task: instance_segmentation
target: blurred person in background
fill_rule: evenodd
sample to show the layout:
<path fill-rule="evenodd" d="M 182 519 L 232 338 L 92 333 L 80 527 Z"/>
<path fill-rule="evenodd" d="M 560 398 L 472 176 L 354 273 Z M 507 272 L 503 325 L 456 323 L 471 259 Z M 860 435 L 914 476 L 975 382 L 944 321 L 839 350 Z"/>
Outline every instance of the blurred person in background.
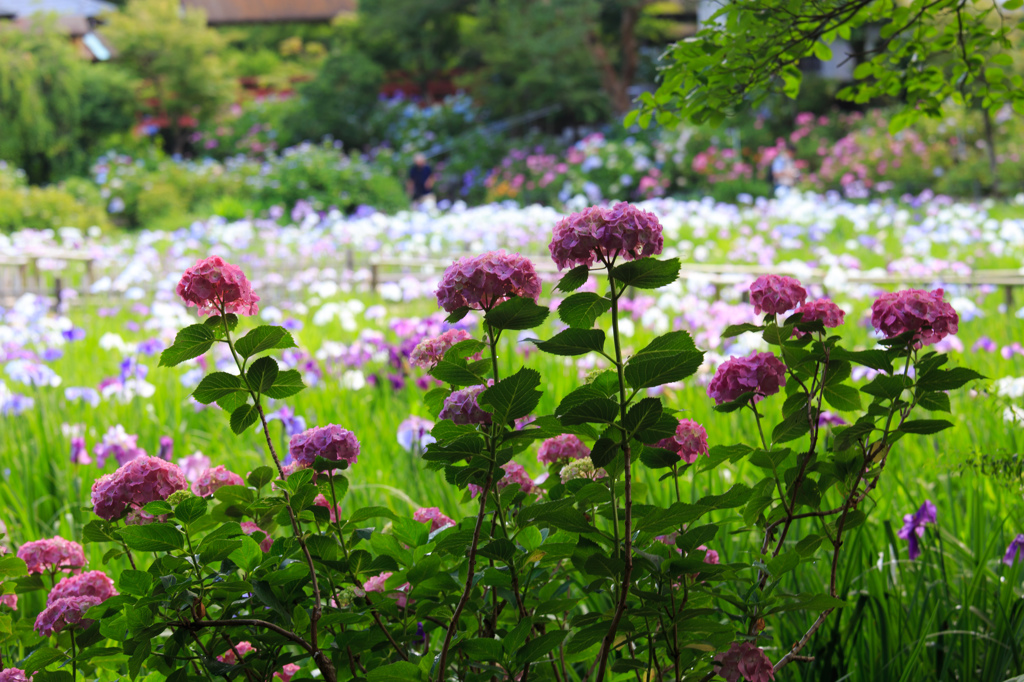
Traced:
<path fill-rule="evenodd" d="M 422 153 L 415 153 L 414 162 L 410 169 L 407 184 L 407 190 L 415 206 L 432 198 L 432 189 L 434 184 L 433 169 L 427 162 L 426 156 Z"/>

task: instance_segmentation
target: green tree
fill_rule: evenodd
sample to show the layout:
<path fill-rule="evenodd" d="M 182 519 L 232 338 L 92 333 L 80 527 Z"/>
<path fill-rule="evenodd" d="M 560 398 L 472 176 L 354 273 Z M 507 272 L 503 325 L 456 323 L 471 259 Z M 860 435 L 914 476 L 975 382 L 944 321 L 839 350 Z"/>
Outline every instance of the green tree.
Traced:
<path fill-rule="evenodd" d="M 221 57 L 226 43 L 220 34 L 206 26 L 205 14 L 201 11 L 182 8 L 178 0 L 129 0 L 123 11 L 111 15 L 105 31 L 115 46 L 119 60 L 139 78 L 143 85 L 142 93 L 156 115 L 166 116 L 171 133 L 170 145 L 174 152 L 180 153 L 184 146 L 183 119 L 190 117 L 200 121 L 213 116 L 232 96 L 235 86 Z"/>
<path fill-rule="evenodd" d="M 967 3 L 962 0 L 911 0 L 905 3 L 872 0 L 737 0 L 724 5 L 694 39 L 675 44 L 669 53 L 664 77 L 656 94 L 643 96 L 640 109 L 631 118 L 646 126 L 653 118 L 664 125 L 687 119 L 697 123 L 720 121 L 740 110 L 758 106 L 773 92 L 780 91 L 793 98 L 801 89 L 800 61 L 812 57 L 829 61 L 839 41 L 856 46 L 849 55 L 836 56 L 860 61 L 854 72 L 855 82 L 840 91 L 839 98 L 862 104 L 884 97 L 901 105 L 889 124 L 893 131 L 904 128 L 923 116 L 937 116 L 948 101 L 993 111 L 1008 103 L 1024 113 L 1024 79 L 1012 69 L 1013 32 L 1018 26 L 1021 1 Z M 876 33 L 878 38 L 866 46 L 863 35 Z"/>
<path fill-rule="evenodd" d="M 0 158 L 26 170 L 31 181 L 43 182 L 64 171 L 73 164 L 76 154 L 75 144 L 81 116 L 80 98 L 82 88 L 80 76 L 83 65 L 70 42 L 56 30 L 53 21 L 48 18 L 40 18 L 27 31 L 12 27 L 0 27 L 0 147 Z"/>

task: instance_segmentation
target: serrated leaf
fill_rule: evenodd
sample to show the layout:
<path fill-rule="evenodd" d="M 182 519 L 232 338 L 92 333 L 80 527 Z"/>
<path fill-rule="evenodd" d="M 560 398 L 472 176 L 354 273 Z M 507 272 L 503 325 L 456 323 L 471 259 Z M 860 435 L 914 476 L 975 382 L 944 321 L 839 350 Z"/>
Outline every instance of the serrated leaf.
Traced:
<path fill-rule="evenodd" d="M 251 573 L 263 561 L 263 553 L 258 543 L 251 536 L 245 535 L 238 538 L 242 544 L 229 555 L 228 559 L 247 573 Z"/>
<path fill-rule="evenodd" d="M 240 434 L 256 423 L 258 416 L 258 411 L 255 405 L 247 404 L 239 407 L 231 413 L 230 422 L 230 427 L 235 434 Z"/>
<path fill-rule="evenodd" d="M 227 396 L 245 390 L 239 377 L 225 372 L 214 372 L 204 377 L 192 394 L 197 401 L 203 404 L 209 404 Z"/>
<path fill-rule="evenodd" d="M 222 318 L 221 316 L 212 316 L 206 319 L 203 324 L 211 329 L 219 336 L 223 335 L 225 323 L 229 331 L 234 331 L 237 326 L 239 319 L 237 314 L 229 313 Z"/>
<path fill-rule="evenodd" d="M 921 419 L 906 421 L 900 426 L 898 430 L 903 433 L 926 435 L 937 433 L 953 426 L 951 422 L 944 420 Z"/>
<path fill-rule="evenodd" d="M 565 356 L 574 356 L 583 355 L 590 352 L 602 352 L 605 341 L 605 334 L 602 330 L 586 329 L 578 329 L 568 328 L 545 341 L 533 341 L 540 350 L 554 355 Z"/>
<path fill-rule="evenodd" d="M 560 280 L 554 289 L 568 293 L 575 291 L 586 283 L 589 277 L 589 268 L 585 265 L 580 265 L 569 270 Z"/>
<path fill-rule="evenodd" d="M 485 383 L 484 377 L 473 372 L 469 367 L 465 360 L 443 358 L 429 370 L 429 374 L 440 381 L 459 387 L 471 386 Z"/>
<path fill-rule="evenodd" d="M 514 297 L 505 301 L 493 308 L 485 314 L 484 319 L 485 323 L 496 329 L 503 330 L 527 330 L 538 326 L 550 315 L 550 310 L 546 307 L 540 306 L 530 298 Z"/>
<path fill-rule="evenodd" d="M 499 381 L 479 394 L 477 401 L 481 408 L 491 412 L 493 420 L 501 425 L 529 414 L 537 405 L 542 394 L 537 388 L 540 383 L 540 374 L 536 370 L 523 368 L 513 375 Z"/>
<path fill-rule="evenodd" d="M 180 502 L 174 510 L 174 515 L 183 525 L 188 526 L 202 518 L 206 514 L 208 505 L 206 499 L 198 496 L 192 496 Z"/>
<path fill-rule="evenodd" d="M 263 393 L 274 385 L 278 376 L 279 368 L 277 361 L 271 357 L 262 357 L 253 362 L 246 375 L 247 381 L 250 387 L 258 392 Z"/>
<path fill-rule="evenodd" d="M 656 356 L 634 356 L 625 367 L 624 375 L 627 381 L 633 389 L 651 388 L 683 380 L 695 374 L 702 364 L 704 357 L 704 351 L 682 351 L 670 357 L 665 357 L 660 354 Z"/>
<path fill-rule="evenodd" d="M 660 398 L 648 397 L 641 400 L 630 407 L 622 423 L 631 437 L 638 431 L 654 427 L 658 422 L 663 412 L 663 407 Z"/>
<path fill-rule="evenodd" d="M 681 265 L 678 257 L 662 261 L 652 258 L 643 258 L 619 265 L 612 270 L 612 276 L 617 282 L 640 289 L 656 289 L 669 284 L 677 280 Z"/>
<path fill-rule="evenodd" d="M 958 367 L 946 370 L 942 369 L 937 369 L 920 378 L 917 383 L 918 390 L 927 391 L 941 391 L 956 390 L 971 381 L 984 379 L 984 376 L 973 370 Z"/>
<path fill-rule="evenodd" d="M 266 397 L 277 400 L 287 398 L 298 393 L 306 387 L 302 379 L 302 374 L 297 370 L 292 369 L 281 371 L 277 374 L 272 386 L 263 390 L 263 393 Z"/>
<path fill-rule="evenodd" d="M 727 326 L 720 336 L 723 338 L 732 338 L 747 332 L 758 332 L 764 330 L 763 326 L 751 324 L 752 323 L 742 323 L 744 324 L 732 325 Z"/>
<path fill-rule="evenodd" d="M 262 325 L 251 330 L 235 343 L 235 349 L 242 357 L 247 358 L 267 350 L 278 348 L 290 348 L 295 346 L 294 340 L 289 332 L 282 327 L 267 325 Z"/>
<path fill-rule="evenodd" d="M 619 404 L 610 399 L 603 397 L 597 397 L 573 406 L 559 417 L 562 424 L 568 426 L 587 423 L 600 423 L 611 424 L 619 417 Z"/>
<path fill-rule="evenodd" d="M 195 324 L 184 328 L 176 335 L 174 344 L 162 352 L 159 366 L 174 366 L 203 354 L 211 348 L 215 340 L 215 336 L 212 330 L 203 324 Z"/>
<path fill-rule="evenodd" d="M 27 575 L 27 565 L 25 561 L 18 557 L 13 555 L 7 555 L 0 558 L 0 577 L 6 578 L 10 578 Z"/>
<path fill-rule="evenodd" d="M 558 316 L 564 323 L 575 329 L 590 329 L 598 317 L 611 309 L 611 300 L 590 292 L 582 292 L 568 297 L 559 305 Z"/>
<path fill-rule="evenodd" d="M 860 392 L 852 386 L 841 384 L 824 385 L 823 392 L 823 399 L 832 407 L 840 411 L 856 411 L 861 409 Z"/>
<path fill-rule="evenodd" d="M 149 572 L 127 569 L 121 571 L 117 578 L 116 584 L 118 591 L 124 594 L 133 596 L 142 597 L 148 596 L 149 592 L 154 580 L 153 576 Z"/>
<path fill-rule="evenodd" d="M 172 525 L 163 523 L 152 523 L 145 525 L 134 525 L 119 529 L 118 534 L 130 549 L 148 552 L 162 552 L 180 550 L 184 547 L 185 541 L 184 535 Z"/>
<path fill-rule="evenodd" d="M 259 490 L 273 480 L 275 476 L 273 469 L 268 466 L 259 466 L 247 475 L 247 481 L 249 485 Z"/>

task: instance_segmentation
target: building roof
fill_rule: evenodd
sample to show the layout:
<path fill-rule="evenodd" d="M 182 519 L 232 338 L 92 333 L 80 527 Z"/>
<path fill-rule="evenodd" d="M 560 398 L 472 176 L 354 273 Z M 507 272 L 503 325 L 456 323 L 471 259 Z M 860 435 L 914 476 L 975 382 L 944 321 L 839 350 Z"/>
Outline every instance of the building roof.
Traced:
<path fill-rule="evenodd" d="M 357 0 L 181 0 L 185 7 L 202 9 L 206 12 L 208 24 L 228 24 L 276 22 L 316 22 L 329 21 L 340 14 L 354 14 L 357 10 Z M 1 3 L 10 0 L 0 0 Z"/>
<path fill-rule="evenodd" d="M 52 12 L 62 16 L 69 15 L 91 18 L 96 17 L 102 13 L 116 10 L 116 6 L 111 3 L 100 0 L 0 0 L 0 16 L 22 17 L 37 13 Z"/>

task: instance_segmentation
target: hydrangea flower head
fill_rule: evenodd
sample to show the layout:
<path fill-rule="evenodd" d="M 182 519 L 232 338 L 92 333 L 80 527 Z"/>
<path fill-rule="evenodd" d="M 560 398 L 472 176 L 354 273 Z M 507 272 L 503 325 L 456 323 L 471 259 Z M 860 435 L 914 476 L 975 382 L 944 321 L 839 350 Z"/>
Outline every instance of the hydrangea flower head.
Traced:
<path fill-rule="evenodd" d="M 102 476 L 94 482 L 91 496 L 95 514 L 107 520 L 112 520 L 120 517 L 128 507 L 140 508 L 152 501 L 164 500 L 173 493 L 187 488 L 188 484 L 184 474 L 180 468 L 159 458 L 147 456 L 132 460 L 112 474 Z"/>
<path fill-rule="evenodd" d="M 491 414 L 482 410 L 477 403 L 477 397 L 488 387 L 482 384 L 453 391 L 445 400 L 442 409 L 439 414 L 439 419 L 450 419 L 456 424 L 462 425 L 471 424 L 477 424 L 486 426 L 491 424 Z"/>
<path fill-rule="evenodd" d="M 111 579 L 102 571 L 94 570 L 63 578 L 53 588 L 48 595 L 47 602 L 51 603 L 58 599 L 87 596 L 98 598 L 101 602 L 118 594 Z"/>
<path fill-rule="evenodd" d="M 34 627 L 39 636 L 48 637 L 74 625 L 81 623 L 85 612 L 90 608 L 103 602 L 100 598 L 91 596 L 79 596 L 62 598 L 51 601 L 45 609 L 37 616 Z"/>
<path fill-rule="evenodd" d="M 13 668 L 6 668 L 0 671 L 0 682 L 32 682 L 33 677 L 27 676 L 24 670 Z"/>
<path fill-rule="evenodd" d="M 821 321 L 826 328 L 836 328 L 844 324 L 845 312 L 841 308 L 828 298 L 810 300 L 793 311 L 802 315 L 801 322 Z M 805 332 L 796 331 L 797 335 L 802 336 Z"/>
<path fill-rule="evenodd" d="M 785 386 L 785 365 L 771 352 L 756 352 L 744 357 L 738 358 L 734 357 L 719 366 L 708 387 L 707 394 L 720 405 L 737 399 L 744 393 L 755 392 L 754 401 L 758 402 L 765 397 L 778 393 L 780 387 Z"/>
<path fill-rule="evenodd" d="M 219 488 L 229 485 L 245 485 L 244 481 L 241 476 L 230 471 L 222 465 L 206 469 L 200 474 L 196 480 L 192 483 L 191 490 L 193 494 L 199 497 L 205 497 L 212 496 Z"/>
<path fill-rule="evenodd" d="M 414 520 L 418 522 L 431 522 L 431 531 L 436 531 L 442 528 L 455 525 L 455 521 L 445 515 L 436 507 L 420 508 L 414 512 Z"/>
<path fill-rule="evenodd" d="M 620 202 L 609 208 L 590 207 L 566 217 L 556 224 L 549 250 L 554 261 L 560 269 L 582 265 L 591 266 L 599 259 L 608 260 L 620 257 L 630 260 L 661 254 L 663 247 L 663 228 L 655 215 L 625 202 Z"/>
<path fill-rule="evenodd" d="M 537 460 L 543 464 L 553 464 L 557 462 L 589 457 L 591 450 L 575 434 L 562 434 L 543 441 L 538 449 Z"/>
<path fill-rule="evenodd" d="M 431 368 L 443 359 L 445 353 L 458 343 L 473 338 L 469 333 L 461 329 L 449 329 L 438 336 L 426 338 L 420 341 L 412 351 L 409 360 L 412 365 L 425 369 Z M 475 357 L 479 360 L 480 354 Z"/>
<path fill-rule="evenodd" d="M 718 673 L 729 682 L 738 682 L 743 679 L 749 682 L 770 682 L 775 680 L 773 666 L 771 662 L 760 648 L 750 642 L 733 642 L 729 650 L 714 657 L 717 666 L 719 666 Z"/>
<path fill-rule="evenodd" d="M 260 543 L 260 548 L 262 552 L 266 553 L 270 551 L 273 543 L 273 538 L 255 523 L 251 522 L 242 522 L 240 525 L 243 532 L 247 535 L 252 535 L 257 532 L 263 533 L 265 537 Z"/>
<path fill-rule="evenodd" d="M 588 479 L 594 481 L 604 478 L 608 475 L 603 468 L 595 468 L 591 458 L 588 456 L 573 461 L 569 463 L 560 470 L 560 479 L 563 484 L 567 484 L 570 480 L 583 479 Z"/>
<path fill-rule="evenodd" d="M 360 445 L 354 433 L 337 425 L 331 424 L 321 427 L 314 427 L 293 436 L 289 443 L 289 453 L 295 462 L 304 467 L 312 467 L 317 456 L 332 461 L 344 461 L 351 465 L 356 463 L 360 450 Z"/>
<path fill-rule="evenodd" d="M 198 262 L 186 271 L 177 285 L 176 291 L 188 307 L 197 307 L 200 316 L 220 314 L 222 306 L 225 312 L 249 316 L 257 314 L 259 297 L 255 295 L 249 282 L 240 268 L 227 263 L 218 256 L 211 256 Z"/>
<path fill-rule="evenodd" d="M 919 538 L 924 536 L 925 525 L 936 523 L 937 515 L 937 508 L 930 500 L 926 500 L 916 513 L 904 515 L 904 527 L 896 534 L 900 539 L 908 540 L 908 555 L 911 560 L 915 560 L 921 553 Z"/>
<path fill-rule="evenodd" d="M 509 461 L 500 468 L 504 471 L 501 476 L 497 481 L 496 488 L 500 490 L 514 483 L 519 484 L 522 491 L 529 494 L 535 490 L 535 485 L 523 466 L 513 461 Z M 475 497 L 483 490 L 480 486 L 470 483 L 467 487 L 471 494 L 471 497 Z"/>
<path fill-rule="evenodd" d="M 279 679 L 283 682 L 290 682 L 293 676 L 298 673 L 301 669 L 297 664 L 290 663 L 283 666 L 281 671 L 274 673 L 274 677 Z"/>
<path fill-rule="evenodd" d="M 807 292 L 797 280 L 790 277 L 770 274 L 758 277 L 750 287 L 750 298 L 755 308 L 755 313 L 780 314 L 794 309 L 806 300 Z"/>
<path fill-rule="evenodd" d="M 678 424 L 673 436 L 659 441 L 656 446 L 676 453 L 680 459 L 688 464 L 694 463 L 700 455 L 709 456 L 709 451 L 706 431 L 703 426 L 690 419 L 681 419 Z"/>
<path fill-rule="evenodd" d="M 247 641 L 243 641 L 232 645 L 225 653 L 217 657 L 217 660 L 226 664 L 233 665 L 238 662 L 238 657 L 244 657 L 247 653 L 259 651 Z"/>
<path fill-rule="evenodd" d="M 73 570 L 81 568 L 86 563 L 82 546 L 77 543 L 55 535 L 53 538 L 33 541 L 25 543 L 18 549 L 17 556 L 25 562 L 29 573 L 42 573 L 55 570 Z"/>
<path fill-rule="evenodd" d="M 514 297 L 527 298 L 536 301 L 541 291 L 541 284 L 532 262 L 520 254 L 508 254 L 502 250 L 484 253 L 478 256 L 468 256 L 455 261 L 445 272 L 435 293 L 440 307 L 449 312 L 465 307 L 481 310 L 488 310 L 504 300 Z"/>
<path fill-rule="evenodd" d="M 907 332 L 915 332 L 914 338 L 918 347 L 933 344 L 958 331 L 959 317 L 951 305 L 943 300 L 944 294 L 942 288 L 931 291 L 911 289 L 897 292 L 883 293 L 872 305 L 871 323 L 885 338 L 890 339 Z"/>

